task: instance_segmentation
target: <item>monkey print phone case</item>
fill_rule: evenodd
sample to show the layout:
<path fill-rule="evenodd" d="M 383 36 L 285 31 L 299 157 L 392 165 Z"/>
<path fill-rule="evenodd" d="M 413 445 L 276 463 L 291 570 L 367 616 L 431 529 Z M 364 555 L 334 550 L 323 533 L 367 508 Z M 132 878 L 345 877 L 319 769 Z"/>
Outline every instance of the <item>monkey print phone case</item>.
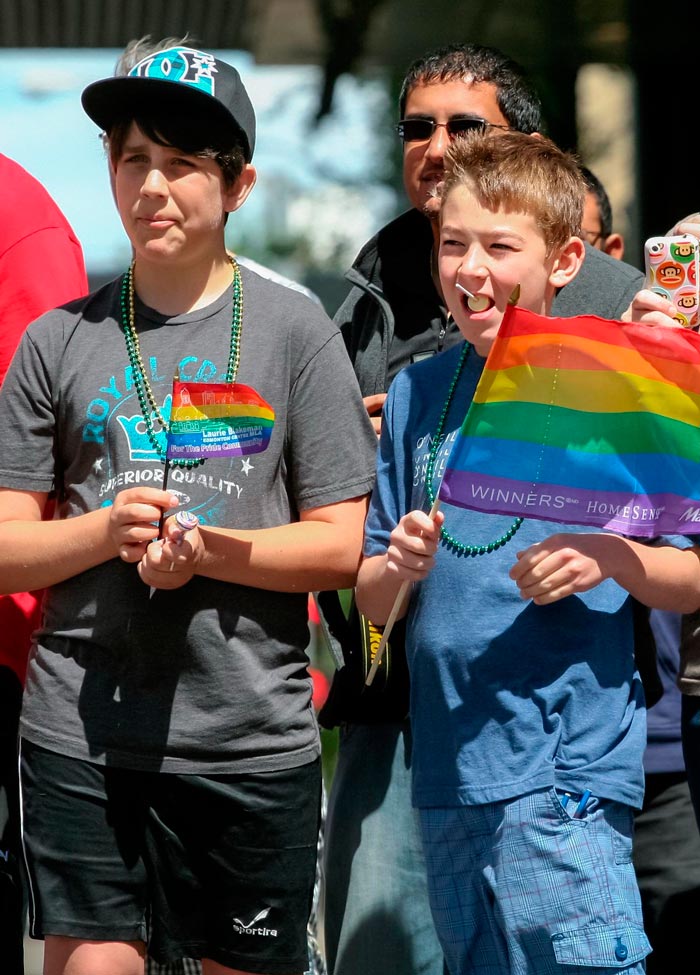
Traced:
<path fill-rule="evenodd" d="M 693 235 L 685 234 L 674 236 L 662 236 L 649 238 L 644 245 L 646 278 L 645 287 L 673 301 L 676 309 L 675 319 L 684 327 L 698 328 L 698 314 L 700 270 L 700 242 Z"/>

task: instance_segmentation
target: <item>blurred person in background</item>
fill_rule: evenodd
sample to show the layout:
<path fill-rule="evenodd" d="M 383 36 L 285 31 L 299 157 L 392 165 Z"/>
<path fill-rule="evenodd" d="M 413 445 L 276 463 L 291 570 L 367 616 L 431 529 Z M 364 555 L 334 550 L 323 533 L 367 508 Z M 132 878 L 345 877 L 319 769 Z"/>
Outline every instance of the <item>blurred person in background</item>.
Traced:
<path fill-rule="evenodd" d="M 15 161 L 0 153 L 0 386 L 19 341 L 28 324 L 47 310 L 87 293 L 88 286 L 81 245 L 63 213 L 42 184 Z M 0 942 L 2 946 L 3 972 L 12 975 L 23 972 L 24 896 L 21 863 L 20 822 L 17 771 L 17 745 L 20 708 L 31 635 L 39 622 L 41 592 L 0 596 Z"/>
<path fill-rule="evenodd" d="M 582 238 L 592 246 L 618 260 L 623 258 L 625 246 L 622 234 L 613 231 L 612 207 L 606 189 L 594 172 L 584 165 L 580 165 L 580 169 L 587 187 L 581 231 Z"/>
<path fill-rule="evenodd" d="M 698 613 L 687 616 L 653 610 L 650 617 L 657 650 L 657 665 L 663 688 L 662 698 L 649 709 L 647 717 L 647 747 L 644 760 L 646 781 L 644 805 L 635 818 L 634 861 L 642 898 L 645 928 L 654 950 L 647 960 L 647 975 L 662 975 L 680 968 L 690 971 L 695 961 L 694 947 L 686 935 L 700 911 L 700 702 L 700 688 L 696 679 L 698 655 Z M 601 236 L 595 245 L 604 249 L 606 240 L 614 240 L 612 255 L 625 251 L 622 235 L 612 233 L 612 211 L 605 189 L 592 173 L 590 183 L 584 172 L 589 188 L 583 222 L 584 228 L 599 228 Z M 669 235 L 688 233 L 700 238 L 700 213 L 683 217 L 670 231 Z"/>
<path fill-rule="evenodd" d="M 683 694 L 682 707 L 682 734 L 684 754 L 689 784 L 697 822 L 700 829 L 700 614 L 699 616 L 684 619 L 682 630 L 681 649 L 681 669 L 679 685 Z M 700 212 L 695 212 L 682 218 L 668 231 L 668 235 L 691 234 L 700 240 Z"/>

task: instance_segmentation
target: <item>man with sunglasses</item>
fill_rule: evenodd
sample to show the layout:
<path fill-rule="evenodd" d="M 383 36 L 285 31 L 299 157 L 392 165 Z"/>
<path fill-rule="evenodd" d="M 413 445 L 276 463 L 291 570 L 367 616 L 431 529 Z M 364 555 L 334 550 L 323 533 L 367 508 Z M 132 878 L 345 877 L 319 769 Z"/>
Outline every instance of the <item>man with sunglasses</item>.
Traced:
<path fill-rule="evenodd" d="M 508 129 L 535 135 L 543 129 L 540 101 L 517 64 L 495 49 L 470 44 L 439 49 L 415 61 L 408 69 L 400 95 L 398 133 L 404 144 L 403 180 L 411 208 L 385 227 L 363 247 L 347 276 L 353 287 L 336 315 L 368 408 L 378 432 L 382 404 L 391 381 L 404 366 L 456 344 L 462 336 L 446 312 L 437 274 L 437 185 L 442 181 L 444 153 L 451 140 L 467 130 L 487 128 L 495 137 Z M 325 946 L 331 975 L 443 975 L 442 954 L 432 925 L 416 811 L 411 807 L 410 734 L 402 626 L 395 626 L 390 641 L 391 673 L 378 674 L 376 684 L 384 680 L 385 696 L 363 689 L 364 675 L 354 674 L 350 661 L 336 674 L 328 703 L 319 718 L 326 727 L 341 726 L 338 760 L 330 795 L 325 842 Z M 586 244 L 585 262 L 577 277 L 557 295 L 552 315 L 596 314 L 618 319 L 642 285 L 642 273 Z M 334 593 L 325 593 L 320 599 L 333 633 L 359 657 L 358 645 L 373 643 L 368 624 L 356 613 L 343 631 L 343 615 L 333 608 Z"/>

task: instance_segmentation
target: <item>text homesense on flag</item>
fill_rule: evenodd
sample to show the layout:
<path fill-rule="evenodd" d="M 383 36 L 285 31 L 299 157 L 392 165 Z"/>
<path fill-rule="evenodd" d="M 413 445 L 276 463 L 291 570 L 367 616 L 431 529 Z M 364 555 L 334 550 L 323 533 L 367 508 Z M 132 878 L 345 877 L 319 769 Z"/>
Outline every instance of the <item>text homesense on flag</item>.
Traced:
<path fill-rule="evenodd" d="M 488 357 L 472 403 L 451 452 L 439 492 L 442 502 L 492 513 L 520 515 L 561 523 L 591 526 L 640 537 L 689 532 L 700 520 L 700 337 L 693 331 L 614 322 L 589 315 L 563 319 L 542 316 L 517 307 L 509 307 Z"/>

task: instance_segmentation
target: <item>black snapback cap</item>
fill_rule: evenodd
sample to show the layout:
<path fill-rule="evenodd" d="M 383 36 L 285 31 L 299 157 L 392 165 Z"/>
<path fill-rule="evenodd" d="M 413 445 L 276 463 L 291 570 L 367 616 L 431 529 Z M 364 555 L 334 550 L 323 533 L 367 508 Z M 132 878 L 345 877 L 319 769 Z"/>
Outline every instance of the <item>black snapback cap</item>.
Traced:
<path fill-rule="evenodd" d="M 235 141 L 243 147 L 247 162 L 252 159 L 255 142 L 255 113 L 237 69 L 208 53 L 185 47 L 176 47 L 153 53 L 137 63 L 126 76 L 114 77 L 92 83 L 82 93 L 81 100 L 85 112 L 103 130 L 108 132 L 116 121 L 137 115 L 139 111 L 154 109 L 190 113 L 199 119 L 206 112 L 222 131 L 229 130 Z"/>

